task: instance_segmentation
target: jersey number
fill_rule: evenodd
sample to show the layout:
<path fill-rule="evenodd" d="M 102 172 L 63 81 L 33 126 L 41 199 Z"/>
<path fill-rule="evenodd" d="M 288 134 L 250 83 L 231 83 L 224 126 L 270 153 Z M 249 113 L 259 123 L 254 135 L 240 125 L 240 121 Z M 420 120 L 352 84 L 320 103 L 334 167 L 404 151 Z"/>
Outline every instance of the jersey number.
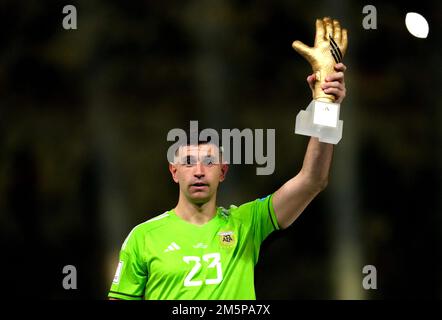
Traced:
<path fill-rule="evenodd" d="M 202 256 L 203 260 L 208 263 L 207 268 L 216 268 L 216 278 L 212 279 L 206 279 L 204 283 L 208 285 L 213 284 L 219 284 L 223 278 L 222 271 L 220 253 L 211 253 Z M 187 264 L 194 262 L 195 263 L 193 267 L 187 275 L 184 281 L 184 286 L 201 286 L 204 282 L 201 280 L 191 280 L 200 269 L 202 265 L 201 262 L 201 258 L 198 256 L 184 256 L 183 259 Z"/>

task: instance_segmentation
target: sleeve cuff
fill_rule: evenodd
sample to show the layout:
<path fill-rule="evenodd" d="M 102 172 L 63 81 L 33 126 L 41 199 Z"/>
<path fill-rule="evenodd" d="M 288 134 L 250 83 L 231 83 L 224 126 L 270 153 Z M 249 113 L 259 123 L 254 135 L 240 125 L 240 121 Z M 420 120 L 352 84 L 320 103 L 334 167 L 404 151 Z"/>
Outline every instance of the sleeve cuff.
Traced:
<path fill-rule="evenodd" d="M 124 300 L 142 300 L 143 298 L 143 296 L 128 294 L 120 292 L 110 291 L 108 295 L 109 298 L 114 298 Z"/>
<path fill-rule="evenodd" d="M 270 197 L 268 204 L 270 218 L 274 227 L 275 230 L 280 230 L 280 229 L 275 212 L 274 211 L 272 199 L 274 194 L 271 194 Z"/>

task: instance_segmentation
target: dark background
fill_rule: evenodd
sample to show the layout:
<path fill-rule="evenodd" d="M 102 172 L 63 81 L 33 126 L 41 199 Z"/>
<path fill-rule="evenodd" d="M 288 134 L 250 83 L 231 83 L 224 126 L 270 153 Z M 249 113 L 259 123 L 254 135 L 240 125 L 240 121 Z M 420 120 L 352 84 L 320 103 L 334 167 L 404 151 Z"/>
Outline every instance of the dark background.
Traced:
<path fill-rule="evenodd" d="M 290 47 L 294 39 L 313 45 L 315 18 L 330 15 L 349 30 L 349 47 L 345 58 L 348 95 L 341 108 L 341 117 L 344 121 L 343 140 L 336 146 L 329 186 L 289 229 L 271 236 L 264 244 L 256 271 L 256 297 L 264 299 L 381 299 L 442 298 L 442 136 L 440 39 L 441 1 L 420 1 L 413 5 L 383 1 L 235 1 L 231 0 L 153 1 L 84 0 L 80 1 L 23 1 L 1 0 L 0 5 L 0 227 L 2 250 L 2 292 L 8 297 L 32 297 L 56 299 L 105 299 L 115 271 L 119 248 L 132 227 L 171 208 L 177 203 L 178 191 L 167 170 L 166 152 L 171 143 L 166 141 L 168 130 L 175 128 L 188 128 L 190 120 L 198 120 L 201 128 L 276 129 L 276 170 L 271 176 L 256 176 L 254 165 L 231 165 L 227 181 L 221 186 L 219 205 L 240 204 L 273 192 L 300 169 L 308 138 L 294 134 L 295 117 L 312 99 L 305 79 L 311 71 L 308 63 Z M 427 39 L 414 38 L 405 27 L 405 14 L 411 10 L 421 14 L 429 21 L 430 31 Z M 78 9 L 78 30 L 62 29 L 63 6 L 73 4 Z M 78 273 L 78 290 L 63 290 L 64 265 L 75 265 Z M 377 30 L 364 30 L 362 9 L 367 3 L 377 7 Z M 373 264 L 377 270 L 377 290 L 364 290 L 362 267 Z"/>

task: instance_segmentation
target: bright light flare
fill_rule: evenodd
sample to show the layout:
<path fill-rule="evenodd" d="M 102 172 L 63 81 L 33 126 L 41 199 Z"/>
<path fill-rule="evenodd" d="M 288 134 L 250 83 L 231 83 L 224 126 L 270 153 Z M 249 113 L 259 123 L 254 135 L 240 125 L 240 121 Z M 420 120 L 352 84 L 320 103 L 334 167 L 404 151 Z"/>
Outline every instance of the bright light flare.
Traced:
<path fill-rule="evenodd" d="M 418 38 L 427 38 L 429 31 L 429 25 L 426 19 L 421 15 L 417 13 L 413 12 L 410 12 L 406 14 L 405 21 L 406 26 L 409 32 L 414 36 Z"/>

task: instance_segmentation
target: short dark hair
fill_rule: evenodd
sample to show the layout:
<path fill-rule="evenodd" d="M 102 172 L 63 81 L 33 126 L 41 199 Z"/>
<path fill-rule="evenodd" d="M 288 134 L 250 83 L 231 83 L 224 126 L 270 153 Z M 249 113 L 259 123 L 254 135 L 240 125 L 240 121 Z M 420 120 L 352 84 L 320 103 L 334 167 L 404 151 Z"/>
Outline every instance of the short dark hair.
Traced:
<path fill-rule="evenodd" d="M 221 156 L 223 152 L 223 147 L 217 144 L 210 141 L 199 141 L 196 143 L 185 143 L 179 144 L 175 152 L 176 157 L 178 154 L 179 149 L 183 147 L 190 146 L 194 146 L 207 145 L 211 144 L 216 146 L 219 150 Z"/>
<path fill-rule="evenodd" d="M 178 144 L 178 146 L 175 152 L 175 155 L 178 155 L 178 150 L 183 147 L 188 146 L 192 146 L 192 145 L 196 146 L 203 145 L 212 144 L 216 146 L 220 150 L 220 154 L 222 154 L 223 150 L 223 148 L 219 143 L 218 141 L 211 141 L 211 136 L 207 136 L 207 140 L 203 140 L 199 139 L 200 135 L 196 132 L 191 132 L 189 136 L 190 138 L 192 134 L 193 135 L 196 135 L 197 139 L 186 139 L 187 141 Z"/>

